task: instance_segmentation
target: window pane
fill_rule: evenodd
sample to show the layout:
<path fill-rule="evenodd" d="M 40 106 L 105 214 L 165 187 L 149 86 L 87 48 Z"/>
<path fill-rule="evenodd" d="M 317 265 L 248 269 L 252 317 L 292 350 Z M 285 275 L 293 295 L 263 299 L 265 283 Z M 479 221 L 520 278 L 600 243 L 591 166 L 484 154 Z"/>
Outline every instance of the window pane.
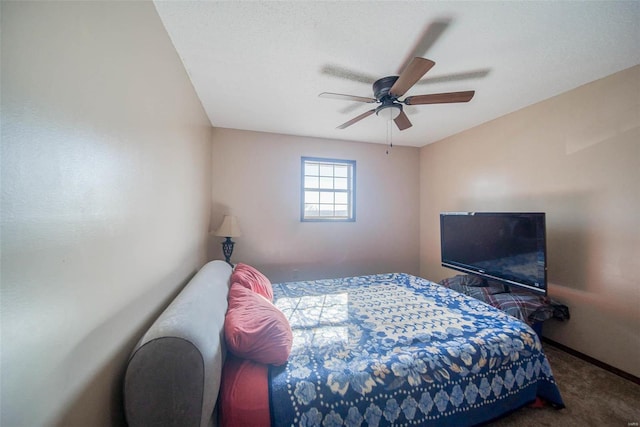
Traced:
<path fill-rule="evenodd" d="M 317 217 L 319 214 L 319 206 L 315 204 L 305 204 L 305 216 L 313 216 Z"/>
<path fill-rule="evenodd" d="M 318 176 L 319 174 L 319 164 L 317 163 L 306 163 L 305 166 L 305 175 L 313 175 Z"/>
<path fill-rule="evenodd" d="M 348 216 L 348 205 L 335 204 L 335 216 L 339 216 L 346 217 Z"/>
<path fill-rule="evenodd" d="M 305 198 L 304 202 L 305 204 L 314 203 L 316 204 L 320 202 L 320 193 L 316 191 L 305 191 Z"/>
<path fill-rule="evenodd" d="M 335 165 L 334 168 L 334 175 L 337 177 L 348 177 L 348 166 L 346 165 Z"/>
<path fill-rule="evenodd" d="M 348 204 L 348 194 L 344 192 L 338 192 L 336 193 L 335 194 L 335 203 L 338 204 Z"/>
<path fill-rule="evenodd" d="M 321 192 L 320 195 L 320 203 L 329 204 L 333 204 L 334 202 L 334 193 L 332 192 Z"/>
<path fill-rule="evenodd" d="M 332 204 L 330 205 L 325 205 L 321 204 L 320 207 L 320 216 L 328 216 L 330 217 L 334 215 L 334 209 Z"/>
<path fill-rule="evenodd" d="M 320 176 L 326 176 L 333 177 L 333 169 L 334 169 L 333 165 L 321 164 L 320 167 Z"/>
<path fill-rule="evenodd" d="M 318 177 L 306 176 L 305 177 L 305 188 L 319 188 L 319 179 Z"/>
<path fill-rule="evenodd" d="M 329 177 L 321 177 L 320 180 L 320 188 L 325 189 L 333 189 L 333 178 Z"/>
<path fill-rule="evenodd" d="M 347 190 L 348 188 L 347 183 L 348 185 L 348 181 L 347 178 L 335 178 L 335 189 L 340 189 Z"/>

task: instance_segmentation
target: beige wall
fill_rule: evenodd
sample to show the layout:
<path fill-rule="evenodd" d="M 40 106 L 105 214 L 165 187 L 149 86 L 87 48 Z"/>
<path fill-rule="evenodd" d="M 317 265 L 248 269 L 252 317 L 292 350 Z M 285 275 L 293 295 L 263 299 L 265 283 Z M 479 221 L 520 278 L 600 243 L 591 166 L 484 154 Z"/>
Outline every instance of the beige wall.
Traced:
<path fill-rule="evenodd" d="M 2 2 L 2 221 L 1 322 L 2 330 L 1 425 L 6 427 L 47 425 L 84 426 L 122 425 L 121 382 L 127 356 L 147 324 L 206 259 L 206 234 L 209 227 L 211 175 L 211 128 L 182 65 L 151 2 Z"/>
<path fill-rule="evenodd" d="M 632 68 L 521 110 L 421 149 L 421 197 L 420 266 L 422 275 L 436 281 L 458 273 L 440 267 L 439 228 L 439 211 L 488 211 L 492 210 L 543 211 L 547 213 L 549 295 L 570 307 L 572 319 L 567 322 L 548 321 L 545 325 L 543 335 L 634 375 L 640 376 L 640 170 L 640 65 Z"/>
<path fill-rule="evenodd" d="M 213 140 L 213 200 L 212 219 L 213 231 L 221 223 L 223 214 L 231 213 L 237 216 L 244 235 L 235 239 L 236 245 L 232 261 L 252 264 L 261 269 L 273 282 L 368 274 L 393 271 L 418 272 L 418 249 L 419 205 L 418 201 L 419 153 L 418 148 L 394 147 L 387 156 L 385 145 L 360 143 L 215 128 Z M 356 160 L 356 199 L 357 218 L 355 222 L 328 223 L 300 222 L 300 188 L 301 156 L 308 156 Z M 221 258 L 220 239 L 212 236 L 210 249 L 212 258 Z"/>

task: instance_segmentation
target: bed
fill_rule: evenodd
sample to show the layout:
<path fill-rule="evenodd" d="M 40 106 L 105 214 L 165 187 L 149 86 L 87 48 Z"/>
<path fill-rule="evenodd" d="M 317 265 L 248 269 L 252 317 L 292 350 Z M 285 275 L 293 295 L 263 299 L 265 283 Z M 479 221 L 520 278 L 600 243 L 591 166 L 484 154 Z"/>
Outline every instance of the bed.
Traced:
<path fill-rule="evenodd" d="M 280 353 L 278 363 L 255 359 L 266 353 L 264 347 L 252 354 L 230 351 L 223 368 L 218 405 L 220 423 L 224 425 L 281 426 L 352 426 L 403 425 L 464 426 L 481 424 L 502 416 L 539 398 L 561 409 L 564 405 L 550 367 L 537 335 L 527 324 L 487 304 L 424 279 L 403 273 L 395 273 L 336 279 L 282 283 L 267 286 L 263 278 L 258 291 L 285 319 L 291 335 L 278 330 L 273 342 L 290 341 L 285 360 Z M 259 343 L 268 346 L 270 341 Z"/>

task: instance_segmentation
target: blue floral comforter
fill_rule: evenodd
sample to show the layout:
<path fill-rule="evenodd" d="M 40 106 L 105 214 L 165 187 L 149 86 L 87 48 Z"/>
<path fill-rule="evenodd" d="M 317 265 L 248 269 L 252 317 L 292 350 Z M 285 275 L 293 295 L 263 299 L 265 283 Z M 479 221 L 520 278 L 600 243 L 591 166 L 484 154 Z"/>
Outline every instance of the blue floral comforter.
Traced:
<path fill-rule="evenodd" d="M 462 426 L 478 424 L 500 416 L 540 397 L 560 407 L 564 406 L 549 365 L 537 336 L 529 326 L 481 302 L 423 279 L 405 274 L 383 274 L 340 279 L 274 284 L 275 303 L 289 319 L 294 335 L 293 347 L 287 365 L 270 368 L 269 376 L 272 425 L 333 426 L 423 425 L 444 426 Z"/>

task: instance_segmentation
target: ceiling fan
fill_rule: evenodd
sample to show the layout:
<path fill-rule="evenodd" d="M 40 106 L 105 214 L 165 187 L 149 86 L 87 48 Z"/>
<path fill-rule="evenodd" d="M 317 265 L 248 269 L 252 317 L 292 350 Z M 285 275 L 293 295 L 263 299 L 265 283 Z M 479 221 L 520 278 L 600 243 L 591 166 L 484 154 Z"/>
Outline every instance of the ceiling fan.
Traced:
<path fill-rule="evenodd" d="M 377 107 L 359 115 L 337 127 L 339 129 L 344 129 L 375 113 L 379 116 L 383 116 L 389 120 L 393 119 L 400 131 L 404 130 L 412 126 L 407 116 L 403 110 L 403 105 L 415 105 L 469 102 L 473 97 L 476 91 L 469 91 L 429 94 L 409 96 L 401 100 L 400 98 L 434 66 L 435 62 L 428 59 L 415 56 L 398 76 L 389 76 L 380 78 L 373 83 L 373 98 L 367 97 L 327 92 L 320 93 L 319 97 L 367 103 L 379 103 Z"/>

